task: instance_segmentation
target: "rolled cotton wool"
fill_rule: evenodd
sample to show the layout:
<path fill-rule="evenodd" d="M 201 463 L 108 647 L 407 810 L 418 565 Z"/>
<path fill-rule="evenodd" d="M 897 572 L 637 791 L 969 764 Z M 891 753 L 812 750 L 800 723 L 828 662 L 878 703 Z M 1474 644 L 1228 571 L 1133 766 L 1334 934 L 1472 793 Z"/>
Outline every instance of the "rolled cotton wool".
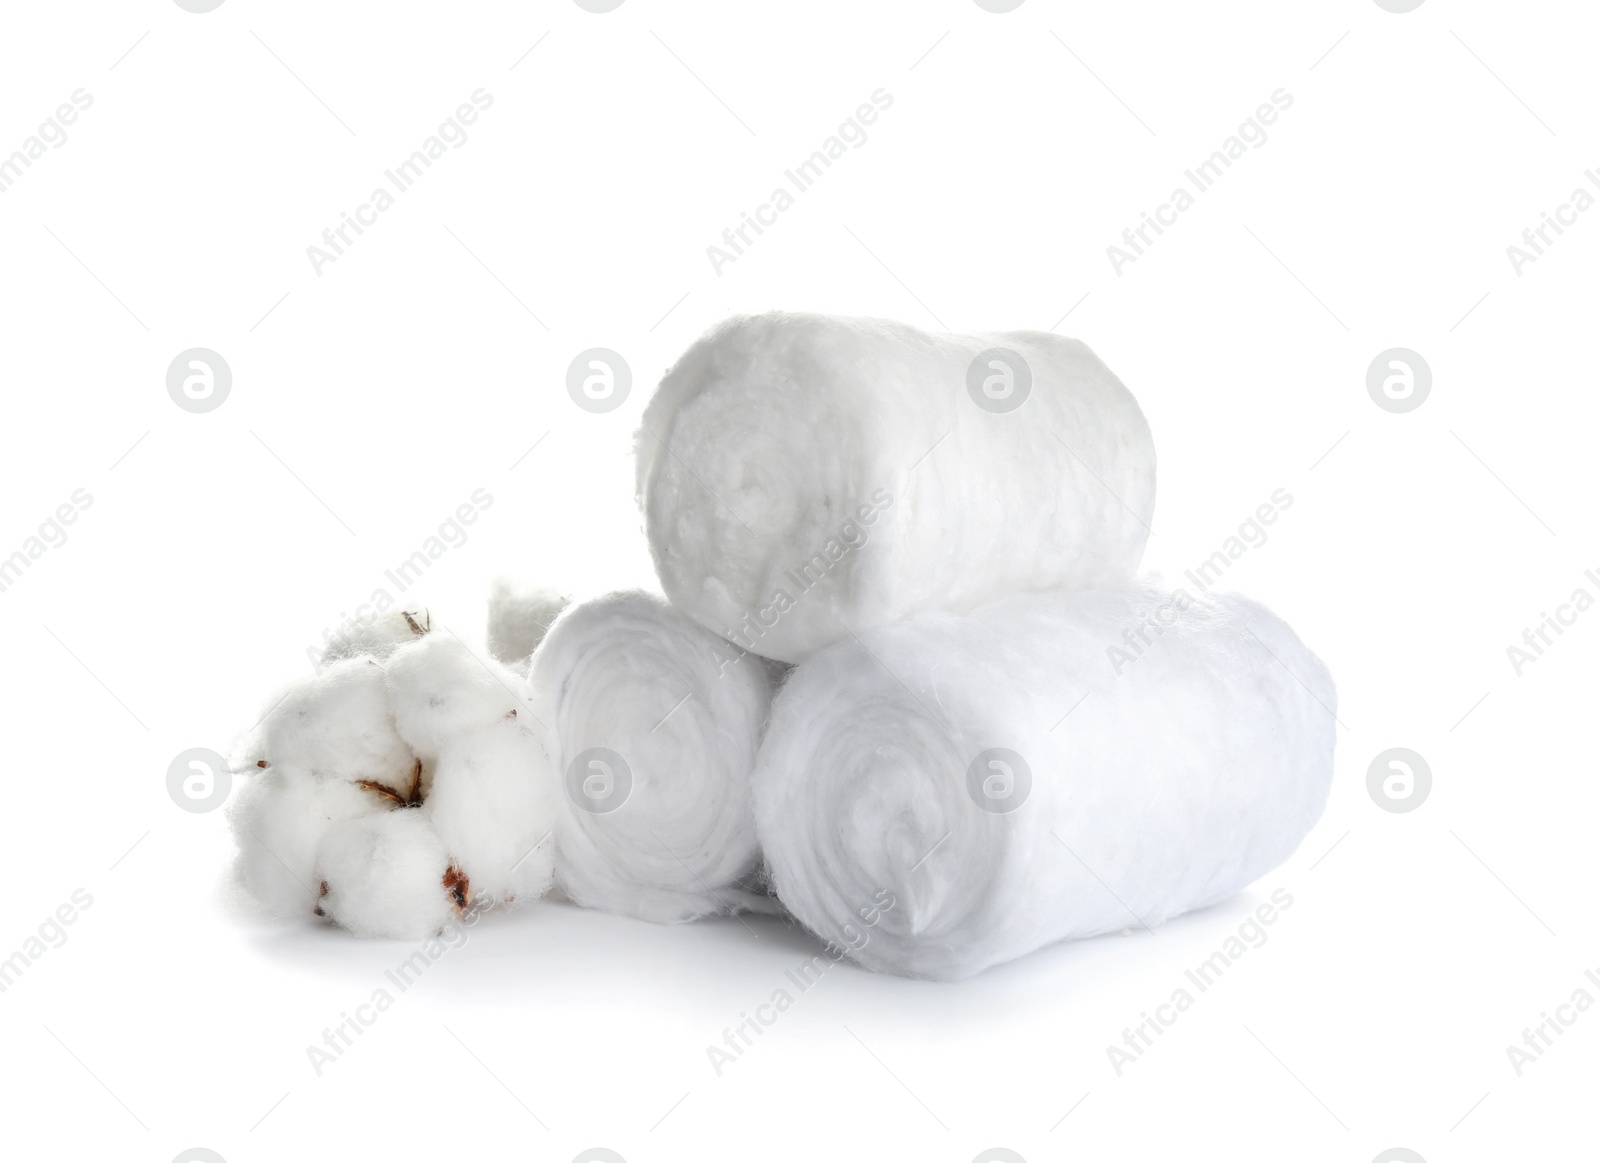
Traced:
<path fill-rule="evenodd" d="M 856 633 L 929 609 L 966 610 L 1017 592 L 1082 589 L 1132 578 L 1144 552 L 1155 495 L 1155 454 L 1148 425 L 1133 396 L 1083 342 L 1047 333 L 933 334 L 890 321 L 778 313 L 729 319 L 699 339 L 667 374 L 645 410 L 637 441 L 637 491 L 656 568 L 666 596 L 700 623 L 769 658 L 790 662 Z"/>
<path fill-rule="evenodd" d="M 1147 580 L 1073 594 L 1019 595 L 964 614 L 927 614 L 819 653 L 795 668 L 778 698 L 752 781 L 758 833 L 779 899 L 804 925 L 870 970 L 923 978 L 960 979 L 1060 940 L 1146 927 L 1232 895 L 1285 860 L 1321 815 L 1333 772 L 1335 691 L 1328 671 L 1285 623 L 1254 601 L 1235 595 L 1193 597 Z"/>
<path fill-rule="evenodd" d="M 563 788 L 557 834 L 557 878 L 571 900 L 582 905 L 660 922 L 680 922 L 715 913 L 772 908 L 769 897 L 751 886 L 759 861 L 748 785 L 771 697 L 765 661 L 732 646 L 650 593 L 623 591 L 577 603 L 561 613 L 533 656 L 529 674 L 539 715 L 554 735 L 554 778 Z"/>

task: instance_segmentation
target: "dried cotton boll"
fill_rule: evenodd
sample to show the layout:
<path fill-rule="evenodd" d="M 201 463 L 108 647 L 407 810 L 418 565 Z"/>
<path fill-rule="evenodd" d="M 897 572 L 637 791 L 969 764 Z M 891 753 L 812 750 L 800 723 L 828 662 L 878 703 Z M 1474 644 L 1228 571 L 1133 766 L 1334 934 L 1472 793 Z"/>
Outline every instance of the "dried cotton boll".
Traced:
<path fill-rule="evenodd" d="M 389 701 L 398 733 L 424 761 L 435 761 L 451 741 L 490 726 L 514 712 L 525 713 L 529 691 L 527 681 L 498 661 L 478 657 L 449 632 L 435 632 L 415 642 L 399 647 L 383 665 Z"/>
<path fill-rule="evenodd" d="M 526 663 L 556 618 L 571 601 L 571 596 L 548 588 L 517 587 L 503 577 L 492 582 L 488 613 L 488 648 L 492 657 L 515 668 Z"/>
<path fill-rule="evenodd" d="M 1236 595 L 1192 597 L 1145 581 L 1074 594 L 1020 595 L 962 615 L 930 613 L 825 650 L 797 666 L 778 697 L 753 780 L 756 818 L 766 861 L 779 897 L 804 925 L 870 970 L 923 978 L 960 979 L 1058 940 L 1138 928 L 1226 899 L 1286 860 L 1321 815 L 1332 779 L 1336 698 L 1329 671 L 1284 623 L 1261 605 Z"/>
<path fill-rule="evenodd" d="M 557 829 L 557 876 L 570 899 L 583 905 L 660 922 L 687 921 L 707 914 L 771 907 L 771 899 L 745 889 L 758 857 L 748 783 L 770 698 L 768 674 L 762 660 L 734 649 L 656 596 L 640 592 L 622 592 L 575 604 L 558 617 L 529 666 L 538 715 L 554 734 L 553 775 L 563 809 Z"/>
<path fill-rule="evenodd" d="M 698 339 L 667 374 L 645 410 L 637 440 L 637 492 L 658 577 L 673 605 L 740 646 L 781 661 L 798 662 L 817 649 L 925 610 L 968 610 L 1014 593 L 1082 589 L 1132 578 L 1143 554 L 1155 497 L 1155 454 L 1149 427 L 1133 396 L 1083 342 L 1047 333 L 930 334 L 897 322 L 775 312 L 729 319 Z"/>
<path fill-rule="evenodd" d="M 396 730 L 383 670 L 368 658 L 353 658 L 332 664 L 313 677 L 297 681 L 269 711 L 258 732 L 255 762 L 304 768 L 315 774 L 353 781 L 366 780 L 394 788 L 408 785 L 415 761 L 411 751 Z"/>
<path fill-rule="evenodd" d="M 553 887 L 559 788 L 551 776 L 549 734 L 527 714 L 502 718 L 442 744 L 423 812 L 470 883 L 474 898 L 501 901 L 541 898 Z"/>
<path fill-rule="evenodd" d="M 452 900 L 463 907 L 472 894 L 485 901 L 538 897 L 552 886 L 557 807 L 547 733 L 530 712 L 516 712 L 529 691 L 525 680 L 497 662 L 480 660 L 446 632 L 413 639 L 395 648 L 382 665 L 365 656 L 334 662 L 313 678 L 298 681 L 272 705 L 236 768 L 248 779 L 231 811 L 239 848 L 239 880 L 274 913 L 303 914 L 314 909 L 361 935 L 407 936 L 436 930 Z"/>
<path fill-rule="evenodd" d="M 332 824 L 323 835 L 317 854 L 317 870 L 326 889 L 319 901 L 322 914 L 361 937 L 418 939 L 436 934 L 454 917 L 456 909 L 470 902 L 470 886 L 450 886 L 451 861 L 444 845 L 420 811 L 398 810 Z"/>
<path fill-rule="evenodd" d="M 268 912 L 277 916 L 305 916 L 315 908 L 318 896 L 317 849 L 325 832 L 336 821 L 357 818 L 387 810 L 383 799 L 344 780 L 320 778 L 304 768 L 279 763 L 267 769 L 251 769 L 226 810 L 236 840 L 235 876 L 251 896 Z"/>

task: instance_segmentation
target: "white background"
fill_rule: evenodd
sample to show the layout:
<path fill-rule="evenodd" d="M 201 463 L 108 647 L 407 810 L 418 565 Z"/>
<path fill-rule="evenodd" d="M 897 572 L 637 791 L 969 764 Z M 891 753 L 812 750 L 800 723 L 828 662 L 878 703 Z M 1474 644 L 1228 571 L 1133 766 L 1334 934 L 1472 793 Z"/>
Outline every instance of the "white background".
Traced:
<path fill-rule="evenodd" d="M 1347 2 L 1099 5 L 1032 0 L 1001 16 L 965 0 L 789 5 L 631 1 L 601 16 L 562 0 L 454 5 L 227 2 L 209 15 L 143 2 L 8 6 L 0 72 L 0 153 L 16 148 L 79 87 L 94 104 L 0 199 L 1 553 L 10 553 L 80 487 L 94 502 L 1 598 L 6 647 L 1 957 L 81 887 L 94 903 L 0 998 L 0 1151 L 16 1157 L 165 1160 L 199 1144 L 229 1160 L 570 1158 L 599 1144 L 629 1159 L 969 1159 L 997 1145 L 1026 1157 L 1368 1160 L 1397 1145 L 1439 1161 L 1578 1157 L 1591 1147 L 1600 1014 L 1589 1010 L 1519 1078 L 1505 1050 L 1600 970 L 1595 904 L 1593 695 L 1600 612 L 1587 613 L 1519 677 L 1505 650 L 1600 568 L 1593 506 L 1595 265 L 1600 214 L 1588 214 L 1518 275 L 1505 250 L 1600 167 L 1588 5 L 1429 1 L 1408 15 Z M 274 685 L 308 669 L 305 652 L 480 487 L 494 504 L 412 593 L 454 627 L 478 634 L 488 579 L 500 573 L 592 591 L 652 581 L 632 492 L 631 435 L 651 383 L 699 332 L 726 314 L 782 307 L 885 316 L 956 330 L 1054 327 L 1087 340 L 1142 400 L 1162 461 L 1150 567 L 1176 574 L 1206 558 L 1278 487 L 1295 502 L 1227 579 L 1283 614 L 1331 666 L 1341 692 L 1337 777 L 1327 815 L 1291 861 L 1237 900 L 1146 933 L 1055 947 L 962 984 L 926 984 L 836 968 L 719 1078 L 705 1051 L 817 947 L 776 921 L 730 919 L 668 929 L 550 904 L 486 920 L 320 1077 L 305 1052 L 411 951 L 305 923 L 270 927 L 237 916 L 221 891 L 230 850 L 223 814 L 181 812 L 166 793 L 166 766 L 185 748 L 224 749 Z M 469 135 L 320 276 L 305 251 L 479 87 L 495 99 Z M 1120 1077 L 1105 1053 L 1278 887 L 1295 898 L 1269 934 Z M 705 250 L 880 87 L 894 105 L 738 262 L 715 274 Z M 1294 105 L 1138 262 L 1116 273 L 1105 251 L 1280 87 Z M 591 345 L 622 352 L 636 383 L 619 411 L 592 416 L 567 397 L 566 365 Z M 232 366 L 232 395 L 211 414 L 183 412 L 165 392 L 167 364 L 194 345 L 216 349 Z M 1365 789 L 1372 757 L 1400 745 L 1427 758 L 1434 790 L 1408 815 L 1381 811 Z M 1368 363 L 1394 345 L 1426 357 L 1433 393 L 1408 415 L 1380 410 L 1365 390 Z"/>

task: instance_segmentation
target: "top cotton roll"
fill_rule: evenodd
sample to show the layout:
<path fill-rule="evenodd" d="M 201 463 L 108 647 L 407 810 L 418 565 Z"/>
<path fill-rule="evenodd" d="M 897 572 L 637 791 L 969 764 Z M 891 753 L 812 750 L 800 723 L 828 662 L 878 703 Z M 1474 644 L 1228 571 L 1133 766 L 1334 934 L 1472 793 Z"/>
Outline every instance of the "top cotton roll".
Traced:
<path fill-rule="evenodd" d="M 778 313 L 726 320 L 696 342 L 668 373 L 644 413 L 637 449 L 637 488 L 657 573 L 670 600 L 701 623 L 758 655 L 789 662 L 863 631 L 930 609 L 966 610 L 1015 592 L 1083 589 L 1132 577 L 1144 552 L 1155 495 L 1155 455 L 1149 428 L 1133 396 L 1082 342 L 1046 333 L 930 334 L 890 321 Z"/>

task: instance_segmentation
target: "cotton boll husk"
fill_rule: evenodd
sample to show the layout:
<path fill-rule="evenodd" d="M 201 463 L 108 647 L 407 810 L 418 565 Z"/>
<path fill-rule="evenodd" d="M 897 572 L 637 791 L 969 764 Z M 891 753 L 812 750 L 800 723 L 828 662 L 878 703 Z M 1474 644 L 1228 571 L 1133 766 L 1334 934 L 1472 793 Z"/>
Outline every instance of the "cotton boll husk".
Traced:
<path fill-rule="evenodd" d="M 332 823 L 385 811 L 384 799 L 345 780 L 321 778 L 303 768 L 279 763 L 265 770 L 251 768 L 227 808 L 236 843 L 235 873 L 239 882 L 266 911 L 277 916 L 309 915 L 317 905 L 319 879 L 316 867 L 317 848 Z"/>
<path fill-rule="evenodd" d="M 548 733 L 530 715 L 521 713 L 443 743 L 423 810 L 457 866 L 468 876 L 474 899 L 510 900 L 542 897 L 553 886 L 559 789 L 554 779 Z"/>
<path fill-rule="evenodd" d="M 536 587 L 519 587 L 502 578 L 492 582 L 488 611 L 488 646 L 491 656 L 513 667 L 526 663 L 558 615 L 572 601 L 570 596 L 552 589 Z"/>
<path fill-rule="evenodd" d="M 745 889 L 759 859 L 749 799 L 749 778 L 771 696 L 764 661 L 732 647 L 655 596 L 633 590 L 575 604 L 559 617 L 533 657 L 530 672 L 539 718 L 553 730 L 554 772 L 563 810 L 557 827 L 557 876 L 575 903 L 659 922 L 677 922 L 736 909 L 771 907 L 765 896 Z M 611 797 L 620 797 L 620 806 L 604 811 L 589 810 L 609 806 Z"/>
<path fill-rule="evenodd" d="M 407 786 L 415 759 L 395 728 L 383 669 L 370 659 L 359 657 L 333 663 L 314 676 L 294 682 L 271 706 L 247 748 L 246 761 L 299 767 L 319 776 L 334 776 L 346 780 L 369 780 L 391 786 Z"/>
<path fill-rule="evenodd" d="M 926 610 L 965 610 L 1019 592 L 1082 589 L 1132 578 L 1142 556 L 1155 497 L 1155 455 L 1149 428 L 1133 396 L 1083 343 L 1047 333 L 931 334 L 889 321 L 778 313 L 729 319 L 706 334 L 670 370 L 645 410 L 637 442 L 637 488 L 658 577 L 672 602 L 704 625 L 755 652 L 790 663 L 859 632 Z M 986 411 L 968 390 L 969 368 L 992 377 L 986 352 L 996 347 L 1020 354 L 1031 374 L 1031 389 L 1014 412 Z"/>
<path fill-rule="evenodd" d="M 387 657 L 398 646 L 412 641 L 429 631 L 432 617 L 426 608 L 417 607 L 375 614 L 352 622 L 328 638 L 322 657 L 323 664 L 343 659 L 364 656 L 381 659 Z"/>
<path fill-rule="evenodd" d="M 390 705 L 399 734 L 424 760 L 435 761 L 449 742 L 489 726 L 527 704 L 528 689 L 526 679 L 494 659 L 480 658 L 448 631 L 437 631 L 395 650 L 383 666 Z"/>
<path fill-rule="evenodd" d="M 1192 597 L 1149 580 L 1082 593 L 1016 596 L 963 615 L 931 613 L 823 651 L 797 667 L 778 696 L 753 780 L 758 831 L 777 894 L 801 922 L 869 969 L 914 977 L 960 979 L 1058 940 L 1143 927 L 1229 897 L 1285 860 L 1321 816 L 1333 769 L 1335 690 L 1326 668 L 1276 615 L 1238 595 Z"/>
<path fill-rule="evenodd" d="M 331 825 L 323 835 L 317 851 L 317 869 L 327 890 L 319 902 L 324 915 L 360 937 L 421 938 L 439 932 L 455 915 L 456 903 L 444 882 L 451 863 L 444 845 L 420 810 L 399 809 Z"/>

